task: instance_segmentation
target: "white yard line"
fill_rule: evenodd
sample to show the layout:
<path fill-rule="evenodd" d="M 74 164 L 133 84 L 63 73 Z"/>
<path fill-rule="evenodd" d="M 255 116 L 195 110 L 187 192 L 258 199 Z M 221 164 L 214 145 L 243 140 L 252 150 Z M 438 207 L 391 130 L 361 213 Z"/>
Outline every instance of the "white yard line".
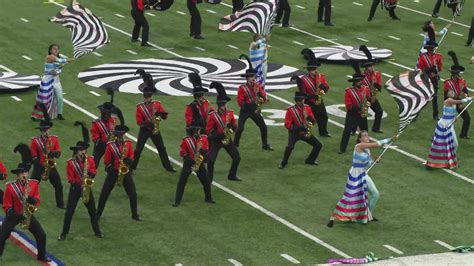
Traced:
<path fill-rule="evenodd" d="M 294 264 L 300 264 L 300 261 L 299 261 L 293 257 L 287 254 L 280 254 L 282 257 L 291 262 Z"/>
<path fill-rule="evenodd" d="M 353 4 L 359 6 L 363 6 L 363 4 L 358 2 L 352 2 Z"/>
<path fill-rule="evenodd" d="M 233 6 L 229 4 L 222 2 L 221 3 L 221 4 L 227 7 L 233 8 Z"/>
<path fill-rule="evenodd" d="M 364 42 L 370 42 L 367 40 L 359 37 L 355 38 L 357 39 Z"/>
<path fill-rule="evenodd" d="M 388 37 L 395 40 L 401 40 L 401 39 L 395 36 L 389 35 Z"/>
<path fill-rule="evenodd" d="M 296 41 L 292 41 L 292 43 L 302 46 L 304 46 L 304 44 L 300 42 Z"/>
<path fill-rule="evenodd" d="M 304 7 L 299 5 L 295 5 L 297 8 L 302 9 L 307 9 Z"/>
<path fill-rule="evenodd" d="M 93 54 L 97 56 L 102 57 L 103 55 L 97 52 L 93 52 Z"/>
<path fill-rule="evenodd" d="M 438 240 L 434 240 L 434 242 L 450 250 L 454 249 L 454 247 L 442 241 Z"/>
<path fill-rule="evenodd" d="M 177 11 L 175 12 L 181 15 L 185 15 L 187 14 L 181 11 Z"/>
<path fill-rule="evenodd" d="M 454 35 L 461 36 L 461 37 L 465 35 L 455 32 L 450 32 Z"/>
<path fill-rule="evenodd" d="M 352 78 L 352 76 L 350 75 L 346 75 L 347 78 Z"/>
<path fill-rule="evenodd" d="M 205 49 L 197 46 L 194 47 L 194 48 L 201 51 L 207 51 Z"/>
<path fill-rule="evenodd" d="M 33 59 L 25 55 L 22 55 L 22 59 L 23 58 L 27 60 L 30 61 Z"/>
<path fill-rule="evenodd" d="M 230 44 L 226 46 L 229 46 L 227 47 L 238 50 L 239 48 L 233 45 Z"/>
<path fill-rule="evenodd" d="M 402 6 L 398 4 L 397 7 L 403 9 L 413 12 L 430 17 L 431 17 L 431 14 L 420 11 L 403 6 Z M 440 17 L 438 17 L 438 19 L 454 24 L 468 28 L 470 28 L 470 26 L 465 24 L 454 21 L 451 19 L 447 19 Z"/>
<path fill-rule="evenodd" d="M 150 12 L 145 12 L 146 14 L 150 16 L 155 17 L 156 15 Z"/>
<path fill-rule="evenodd" d="M 394 252 L 395 253 L 399 254 L 400 255 L 404 254 L 403 252 L 392 246 L 387 244 L 386 244 L 382 246 Z"/>
<path fill-rule="evenodd" d="M 183 266 L 183 264 L 181 263 L 176 263 L 175 266 Z"/>
<path fill-rule="evenodd" d="M 26 18 L 21 18 L 22 21 L 28 23 L 29 21 L 30 20 L 24 19 Z"/>
<path fill-rule="evenodd" d="M 243 264 L 236 260 L 231 258 L 229 258 L 228 261 L 235 266 L 243 266 Z"/>
<path fill-rule="evenodd" d="M 97 96 L 102 96 L 98 93 L 93 91 L 89 91 L 90 94 Z"/>
<path fill-rule="evenodd" d="M 121 18 L 125 18 L 126 17 L 120 14 L 116 13 L 114 15 Z"/>
<path fill-rule="evenodd" d="M 382 73 L 382 75 L 388 77 L 389 78 L 393 78 L 393 76 L 386 73 Z"/>
<path fill-rule="evenodd" d="M 206 9 L 207 12 L 214 14 L 216 14 L 216 11 L 210 10 L 211 9 Z"/>
<path fill-rule="evenodd" d="M 18 102 L 21 102 L 23 100 L 19 98 L 20 97 L 15 96 L 11 96 L 11 98 Z"/>
<path fill-rule="evenodd" d="M 129 53 L 134 55 L 138 55 L 136 54 L 138 53 L 132 50 L 125 50 Z"/>
<path fill-rule="evenodd" d="M 3 69 L 7 71 L 5 72 L 11 72 L 16 73 L 16 72 L 3 65 L 0 65 L 0 68 L 4 68 Z"/>
<path fill-rule="evenodd" d="M 419 33 L 421 34 L 418 35 L 424 37 L 426 35 L 424 34 Z"/>

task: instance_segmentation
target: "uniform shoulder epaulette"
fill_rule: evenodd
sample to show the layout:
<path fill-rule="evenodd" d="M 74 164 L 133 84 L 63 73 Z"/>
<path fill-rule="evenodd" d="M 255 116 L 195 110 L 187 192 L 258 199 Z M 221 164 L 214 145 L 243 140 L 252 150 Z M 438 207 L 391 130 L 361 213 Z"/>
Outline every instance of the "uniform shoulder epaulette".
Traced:
<path fill-rule="evenodd" d="M 209 137 L 205 134 L 202 134 L 199 136 L 207 138 Z"/>
<path fill-rule="evenodd" d="M 140 102 L 136 104 L 137 107 L 143 104 L 145 102 Z"/>
<path fill-rule="evenodd" d="M 309 107 L 309 105 L 308 104 L 304 104 L 305 107 Z"/>
<path fill-rule="evenodd" d="M 229 109 L 226 111 L 233 113 L 235 113 L 233 109 Z"/>
<path fill-rule="evenodd" d="M 115 143 L 114 142 L 114 141 L 108 141 L 107 144 Z"/>
<path fill-rule="evenodd" d="M 153 103 L 162 103 L 158 100 L 152 100 Z"/>
<path fill-rule="evenodd" d="M 15 180 L 11 180 L 13 181 L 8 181 L 6 184 L 6 185 L 11 184 L 17 181 Z"/>
<path fill-rule="evenodd" d="M 49 137 L 54 138 L 58 138 L 58 136 L 56 135 L 49 135 Z"/>
<path fill-rule="evenodd" d="M 218 112 L 214 109 L 212 109 L 209 111 L 209 115 L 214 114 L 212 113 L 216 113 Z"/>
<path fill-rule="evenodd" d="M 72 159 L 74 158 L 71 158 L 67 159 L 67 162 L 74 160 Z"/>
<path fill-rule="evenodd" d="M 97 122 L 101 121 L 100 120 L 100 118 L 97 118 L 93 120 L 92 123 Z"/>
<path fill-rule="evenodd" d="M 287 109 L 288 110 L 294 106 L 295 105 L 290 105 L 292 106 L 288 106 Z"/>
<path fill-rule="evenodd" d="M 39 183 L 39 181 L 35 179 L 28 179 L 29 181 L 35 183 Z"/>
<path fill-rule="evenodd" d="M 133 142 L 131 140 L 127 139 L 126 140 L 125 138 L 124 143 L 127 142 Z"/>
<path fill-rule="evenodd" d="M 87 159 L 88 158 L 94 159 L 94 156 L 92 155 L 87 155 Z"/>

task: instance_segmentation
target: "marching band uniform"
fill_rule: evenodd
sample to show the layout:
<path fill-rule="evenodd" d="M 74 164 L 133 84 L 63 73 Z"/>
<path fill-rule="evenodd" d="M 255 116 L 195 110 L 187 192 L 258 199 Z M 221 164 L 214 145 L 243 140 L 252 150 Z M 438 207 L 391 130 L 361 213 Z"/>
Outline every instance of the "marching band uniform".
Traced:
<path fill-rule="evenodd" d="M 241 136 L 244 130 L 245 123 L 248 118 L 252 119 L 260 129 L 262 144 L 262 148 L 265 150 L 274 150 L 267 142 L 267 127 L 258 107 L 258 103 L 263 99 L 263 103 L 268 101 L 266 93 L 260 85 L 255 81 L 256 71 L 252 67 L 249 59 L 245 56 L 249 64 L 249 69 L 247 69 L 245 73 L 240 76 L 245 77 L 247 81 L 246 84 L 239 86 L 237 97 L 237 103 L 240 108 L 237 130 L 235 137 L 234 142 L 237 147 L 239 146 Z"/>
<path fill-rule="evenodd" d="M 295 92 L 295 96 L 294 97 L 296 104 L 287 109 L 285 117 L 285 126 L 288 130 L 288 144 L 285 150 L 283 158 L 280 164 L 279 168 L 282 169 L 286 166 L 295 144 L 297 141 L 302 140 L 313 147 L 311 152 L 305 161 L 306 164 L 314 165 L 318 165 L 317 157 L 322 147 L 322 145 L 312 133 L 308 133 L 312 128 L 315 122 L 315 119 L 309 105 L 304 104 L 304 99 L 308 96 L 303 92 L 304 88 L 303 81 L 298 78 L 297 80 L 300 91 Z M 308 125 L 308 121 L 313 124 L 310 126 Z"/>
<path fill-rule="evenodd" d="M 395 14 L 395 10 L 398 3 L 398 0 L 383 0 L 383 2 L 379 0 L 372 0 L 372 3 L 368 19 L 368 21 L 371 21 L 373 18 L 375 14 L 377 8 L 380 3 L 382 2 L 383 7 L 385 7 L 389 13 L 389 16 L 394 20 L 400 20 L 400 18 Z"/>
<path fill-rule="evenodd" d="M 23 212 L 24 204 L 27 203 L 39 207 L 40 203 L 39 181 L 32 179 L 28 179 L 28 173 L 30 166 L 24 163 L 20 163 L 16 169 L 11 170 L 11 173 L 17 174 L 17 180 L 10 182 L 7 184 L 3 200 L 3 211 L 5 212 L 6 216 L 0 229 L 0 258 L 3 254 L 6 241 L 17 224 L 18 224 L 24 220 Z M 33 214 L 28 229 L 34 235 L 37 245 L 37 260 L 44 262 L 51 262 L 46 256 L 46 235 L 41 225 Z M 25 191 L 27 188 L 26 183 L 28 183 L 29 191 Z M 26 200 L 25 197 L 26 192 L 28 192 Z"/>
<path fill-rule="evenodd" d="M 137 208 L 137 195 L 135 185 L 132 176 L 132 169 L 130 169 L 132 165 L 134 157 L 132 144 L 130 140 L 123 140 L 123 135 L 130 129 L 124 125 L 117 125 L 112 133 L 118 138 L 114 141 L 111 141 L 107 143 L 104 159 L 105 168 L 107 175 L 101 191 L 97 209 L 97 216 L 99 220 L 101 218 L 107 200 L 111 192 L 116 185 L 119 174 L 119 169 L 122 162 L 129 168 L 129 172 L 123 177 L 123 186 L 129 198 L 130 206 L 133 220 L 140 221 L 143 219 L 138 215 Z M 123 149 L 126 149 L 124 153 Z"/>
<path fill-rule="evenodd" d="M 49 130 L 54 124 L 47 119 L 47 120 L 40 121 L 40 126 L 36 128 L 41 130 L 41 135 L 33 137 L 30 146 L 34 167 L 32 178 L 40 182 L 45 169 L 45 154 L 52 160 L 55 160 L 60 157 L 61 153 L 57 135 L 49 135 Z M 53 186 L 55 191 L 56 204 L 58 208 L 65 209 L 63 198 L 63 188 L 59 173 L 58 172 L 56 167 L 51 168 L 48 176 L 46 177 Z"/>
<path fill-rule="evenodd" d="M 202 0 L 187 0 L 187 7 L 189 12 L 191 16 L 190 27 L 190 36 L 194 38 L 195 39 L 204 39 L 201 34 L 201 22 L 202 24 L 201 18 L 197 5 L 198 4 L 202 3 Z"/>
<path fill-rule="evenodd" d="M 142 28 L 142 37 L 141 46 L 149 47 L 152 46 L 148 44 L 149 32 L 149 26 L 145 16 L 144 15 L 145 4 L 146 0 L 131 0 L 131 14 L 134 20 L 135 25 L 134 26 L 132 34 L 132 38 L 131 41 L 134 42 L 138 42 L 139 35 L 140 31 L 140 28 Z"/>
<path fill-rule="evenodd" d="M 300 77 L 303 82 L 304 86 L 304 92 L 307 96 L 305 103 L 309 105 L 315 118 L 317 123 L 320 136 L 327 137 L 331 137 L 327 130 L 328 117 L 325 105 L 323 99 L 323 95 L 329 91 L 330 87 L 326 80 L 325 75 L 317 72 L 317 68 L 321 66 L 321 65 L 316 59 L 312 50 L 306 48 L 301 52 L 308 60 L 306 68 L 307 68 L 308 72 L 306 75 Z"/>
<path fill-rule="evenodd" d="M 59 241 L 63 241 L 69 232 L 71 221 L 78 202 L 81 197 L 83 197 L 84 183 L 84 178 L 89 178 L 93 179 L 96 175 L 96 168 L 94 162 L 94 157 L 85 155 L 88 147 L 89 147 L 89 138 L 87 130 L 81 122 L 83 133 L 83 141 L 78 141 L 75 146 L 69 148 L 74 152 L 73 157 L 68 160 L 66 168 L 68 180 L 70 187 L 66 210 L 64 219 L 62 232 L 58 238 Z M 88 211 L 93 231 L 97 237 L 102 238 L 103 236 L 100 230 L 97 217 L 93 193 L 91 192 L 89 196 L 89 200 L 85 203 L 83 202 Z M 85 163 L 87 159 L 87 169 Z"/>
<path fill-rule="evenodd" d="M 210 113 L 206 128 L 206 133 L 209 137 L 210 149 L 207 160 L 209 181 L 212 183 L 213 180 L 214 166 L 216 160 L 220 149 L 224 148 L 233 160 L 229 171 L 228 180 L 241 181 L 241 179 L 236 175 L 238 166 L 241 159 L 239 152 L 232 138 L 232 134 L 230 133 L 227 144 L 223 143 L 223 141 L 226 137 L 228 130 L 232 130 L 230 132 L 235 132 L 237 128 L 236 121 L 234 117 L 234 111 L 226 108 L 225 104 L 231 100 L 227 95 L 223 86 L 217 82 L 212 82 L 210 86 L 211 88 L 215 88 L 218 93 L 217 99 L 218 109 Z"/>
<path fill-rule="evenodd" d="M 194 98 L 194 101 L 187 105 L 185 109 L 185 117 L 186 127 L 190 126 L 194 122 L 198 124 L 204 133 L 205 126 L 206 126 L 209 114 L 212 108 L 209 103 L 204 97 L 204 94 L 209 91 L 202 87 L 201 80 L 198 74 L 194 73 L 189 73 L 189 79 L 193 85 L 193 89 L 192 93 Z"/>
<path fill-rule="evenodd" d="M 141 153 L 148 139 L 151 138 L 151 139 L 159 153 L 160 159 L 163 167 L 170 172 L 177 172 L 171 165 L 161 133 L 159 130 L 155 133 L 155 123 L 154 125 L 155 118 L 159 118 L 160 120 L 166 120 L 169 113 L 167 113 L 159 101 L 152 100 L 152 95 L 158 91 L 154 86 L 154 84 L 147 84 L 143 83 L 139 88 L 143 93 L 145 100 L 144 102 L 137 104 L 136 115 L 136 124 L 140 127 L 136 147 L 134 154 L 134 161 L 131 169 L 136 169 L 140 158 Z M 142 75 L 152 79 L 151 75 L 147 74 L 143 70 Z"/>
<path fill-rule="evenodd" d="M 91 130 L 92 140 L 94 144 L 93 155 L 96 167 L 98 167 L 99 163 L 105 152 L 106 145 L 112 135 L 111 131 L 112 132 L 116 124 L 115 118 L 111 117 L 114 107 L 111 103 L 107 102 L 98 107 L 101 113 L 101 117 L 97 119 L 92 122 Z"/>
<path fill-rule="evenodd" d="M 209 147 L 207 135 L 199 135 L 200 127 L 198 122 L 192 122 L 187 128 L 188 134 L 183 138 L 181 142 L 179 155 L 182 157 L 184 162 L 177 187 L 175 201 L 173 207 L 179 206 L 181 202 L 186 184 L 189 176 L 193 170 L 197 161 L 201 159 L 201 163 L 198 169 L 196 169 L 196 174 L 200 181 L 203 187 L 205 195 L 205 202 L 210 203 L 215 203 L 212 198 L 211 191 L 211 182 L 209 181 L 204 163 L 204 158 L 208 151 Z"/>
<path fill-rule="evenodd" d="M 244 1 L 242 0 L 232 0 L 233 10 L 232 12 L 234 13 L 241 10 L 242 9 L 244 5 Z"/>
<path fill-rule="evenodd" d="M 324 19 L 324 24 L 327 26 L 333 26 L 333 24 L 331 22 L 331 13 L 332 7 L 331 0 L 319 0 L 319 3 L 317 13 L 317 21 L 319 22 L 323 22 Z"/>
<path fill-rule="evenodd" d="M 439 119 L 438 114 L 439 114 L 437 97 L 438 88 L 439 86 L 438 84 L 443 65 L 442 55 L 433 50 L 439 45 L 434 41 L 428 41 L 425 47 L 428 51 L 420 55 L 418 59 L 418 65 L 419 69 L 428 75 L 434 88 L 435 92 L 433 96 L 432 102 L 433 110 L 433 117 L 436 121 Z"/>
<path fill-rule="evenodd" d="M 289 0 L 279 0 L 277 15 L 275 19 L 275 24 L 280 24 L 280 22 L 283 15 L 282 28 L 283 27 L 289 27 L 289 22 L 291 11 L 291 7 L 289 3 Z M 284 13 L 284 17 L 283 14 L 283 12 Z"/>
<path fill-rule="evenodd" d="M 8 175 L 5 167 L 2 161 L 0 159 L 0 180 L 4 180 L 6 179 Z M 0 204 L 4 203 L 3 202 L 3 199 L 4 191 L 0 189 Z"/>

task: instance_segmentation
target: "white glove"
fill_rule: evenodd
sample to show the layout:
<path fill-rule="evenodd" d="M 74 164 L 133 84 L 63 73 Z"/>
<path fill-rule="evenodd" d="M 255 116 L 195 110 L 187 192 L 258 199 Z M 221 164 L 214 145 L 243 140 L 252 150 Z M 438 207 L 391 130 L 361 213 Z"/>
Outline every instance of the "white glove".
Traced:
<path fill-rule="evenodd" d="M 379 140 L 378 143 L 381 147 L 382 146 L 386 144 L 391 144 L 392 142 L 391 138 L 385 138 L 387 139 Z"/>
<path fill-rule="evenodd" d="M 472 102 L 472 97 L 465 97 L 467 98 L 463 98 L 461 101 L 464 103 L 468 103 Z"/>

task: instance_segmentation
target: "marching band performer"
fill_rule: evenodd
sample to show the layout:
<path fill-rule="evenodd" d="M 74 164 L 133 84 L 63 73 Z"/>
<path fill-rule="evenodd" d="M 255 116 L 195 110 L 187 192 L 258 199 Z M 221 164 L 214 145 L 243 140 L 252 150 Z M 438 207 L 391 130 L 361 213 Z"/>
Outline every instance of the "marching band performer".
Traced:
<path fill-rule="evenodd" d="M 57 135 L 50 135 L 50 128 L 54 125 L 50 120 L 48 112 L 47 114 L 46 106 L 40 103 L 40 107 L 42 108 L 45 120 L 40 121 L 40 125 L 35 129 L 39 129 L 41 134 L 38 136 L 33 137 L 31 142 L 30 147 L 34 168 L 32 178 L 38 180 L 39 183 L 42 180 L 46 181 L 47 179 L 53 185 L 55 192 L 56 206 L 61 209 L 65 209 L 63 198 L 63 188 L 59 173 L 58 173 L 55 160 L 59 159 L 61 153 Z"/>
<path fill-rule="evenodd" d="M 136 124 L 140 127 L 136 147 L 134 154 L 134 161 L 132 167 L 134 171 L 137 167 L 141 153 L 148 139 L 150 138 L 158 151 L 162 165 L 168 172 L 177 172 L 171 165 L 163 140 L 159 126 L 162 120 L 166 120 L 168 115 L 160 102 L 152 99 L 153 95 L 157 90 L 154 85 L 153 79 L 151 75 L 146 73 L 143 69 L 138 69 L 136 73 L 140 73 L 144 81 L 144 83 L 139 86 L 139 90 L 143 93 L 144 101 L 141 103 L 137 104 L 136 115 Z"/>
<path fill-rule="evenodd" d="M 244 130 L 245 123 L 248 118 L 252 119 L 260 129 L 262 144 L 262 149 L 267 150 L 274 150 L 267 142 L 267 127 L 261 113 L 261 105 L 268 101 L 266 93 L 256 80 L 256 72 L 253 68 L 249 59 L 246 55 L 242 55 L 238 58 L 244 58 L 247 60 L 249 67 L 241 77 L 246 77 L 246 84 L 239 86 L 237 97 L 237 103 L 240 108 L 237 130 L 235 137 L 234 142 L 237 147 L 239 146 L 241 136 Z"/>
<path fill-rule="evenodd" d="M 382 8 L 385 8 L 388 12 L 390 17 L 394 20 L 400 20 L 400 18 L 395 14 L 395 10 L 397 6 L 398 2 L 398 0 L 382 0 L 384 1 L 378 0 L 372 0 L 372 3 L 368 19 L 368 21 L 372 21 L 373 18 L 375 14 L 377 8 L 380 3 L 382 4 Z"/>
<path fill-rule="evenodd" d="M 447 52 L 452 58 L 454 62 L 450 69 L 451 74 L 451 78 L 444 81 L 444 85 L 445 99 L 447 98 L 447 93 L 452 90 L 454 94 L 454 99 L 458 99 L 460 100 L 464 98 L 469 97 L 468 93 L 467 84 L 466 80 L 462 78 L 462 72 L 466 69 L 460 65 L 456 54 L 452 51 Z M 470 125 L 470 116 L 467 109 L 461 115 L 463 122 L 462 129 L 460 134 L 460 138 L 469 139 L 468 133 Z M 460 113 L 463 109 L 463 104 L 459 104 L 455 106 L 458 113 Z"/>
<path fill-rule="evenodd" d="M 433 114 L 433 119 L 438 120 L 439 109 L 438 108 L 437 94 L 439 86 L 440 72 L 442 71 L 443 63 L 442 59 L 442 55 L 436 52 L 435 51 L 435 47 L 439 46 L 435 41 L 431 40 L 425 44 L 424 48 L 427 49 L 427 52 L 421 54 L 418 59 L 418 64 L 419 69 L 428 75 L 433 86 L 435 91 L 432 101 L 433 111 L 432 116 Z"/>
<path fill-rule="evenodd" d="M 325 105 L 323 100 L 323 96 L 328 92 L 330 88 L 323 73 L 319 73 L 318 68 L 322 65 L 317 60 L 314 53 L 311 49 L 305 48 L 301 52 L 308 61 L 306 68 L 309 72 L 305 75 L 300 77 L 303 82 L 304 86 L 304 91 L 307 96 L 305 103 L 309 105 L 316 120 L 317 126 L 318 124 L 319 135 L 323 137 L 331 137 L 327 130 L 328 117 Z"/>
<path fill-rule="evenodd" d="M 99 227 L 93 194 L 91 188 L 94 181 L 93 180 L 96 175 L 96 168 L 94 164 L 94 157 L 86 155 L 89 144 L 89 137 L 88 130 L 82 122 L 78 122 L 76 121 L 74 125 L 80 125 L 82 129 L 83 140 L 77 142 L 75 146 L 69 147 L 73 152 L 73 157 L 68 160 L 66 168 L 68 180 L 70 184 L 70 188 L 65 215 L 64 219 L 62 232 L 58 238 L 59 241 L 64 241 L 69 231 L 73 215 L 80 197 L 81 198 L 89 214 L 92 227 L 96 237 L 101 238 L 103 237 Z"/>
<path fill-rule="evenodd" d="M 6 216 L 0 229 L 0 259 L 3 254 L 6 240 L 8 239 L 15 226 L 19 224 L 22 229 L 27 229 L 32 233 L 35 238 L 37 246 L 37 260 L 46 263 L 52 261 L 46 257 L 46 235 L 40 223 L 33 214 L 40 205 L 39 181 L 32 179 L 28 179 L 30 167 L 30 165 L 25 163 L 21 163 L 14 169 L 10 172 L 17 175 L 16 180 L 7 184 L 3 199 L 3 211 L 5 212 Z"/>
<path fill-rule="evenodd" d="M 1 160 L 0 161 L 0 180 L 5 180 L 7 177 L 8 176 L 6 168 Z M 0 189 L 0 204 L 2 204 L 3 200 L 4 191 Z"/>
<path fill-rule="evenodd" d="M 279 166 L 280 169 L 285 168 L 288 162 L 288 160 L 297 141 L 302 140 L 313 147 L 311 152 L 305 161 L 305 164 L 314 165 L 319 165 L 316 160 L 321 149 L 322 145 L 312 133 L 311 131 L 315 122 L 315 119 L 310 106 L 305 104 L 306 95 L 304 81 L 295 75 L 292 80 L 296 79 L 299 90 L 295 92 L 294 99 L 296 104 L 288 108 L 287 109 L 285 117 L 285 126 L 288 130 L 288 144 L 285 150 L 283 158 Z"/>
<path fill-rule="evenodd" d="M 208 177 L 204 163 L 205 157 L 209 149 L 209 146 L 207 136 L 199 134 L 201 130 L 200 121 L 192 121 L 187 127 L 187 135 L 183 138 L 181 142 L 179 155 L 183 158 L 183 164 L 176 192 L 175 203 L 171 206 L 176 207 L 180 205 L 189 175 L 194 171 L 199 179 L 203 187 L 205 195 L 205 202 L 210 203 L 216 203 L 212 198 L 211 191 L 211 183 Z"/>
<path fill-rule="evenodd" d="M 355 71 L 352 77 L 348 82 L 352 82 L 352 87 L 345 89 L 345 99 L 346 115 L 344 129 L 340 145 L 340 149 L 339 154 L 345 153 L 349 140 L 351 133 L 351 131 L 354 127 L 359 126 L 360 130 L 364 130 L 367 131 L 368 127 L 367 119 L 367 115 L 368 109 L 370 105 L 370 99 L 371 95 L 368 87 L 362 84 L 362 82 L 365 77 L 360 71 L 358 63 L 357 62 L 352 65 Z"/>
<path fill-rule="evenodd" d="M 208 119 L 209 113 L 212 108 L 209 103 L 205 98 L 204 95 L 208 90 L 202 87 L 201 78 L 197 73 L 190 73 L 188 77 L 193 86 L 192 92 L 194 99 L 194 101 L 187 105 L 185 109 L 185 117 L 186 127 L 188 127 L 193 121 L 199 124 L 200 128 L 204 131 Z"/>
<path fill-rule="evenodd" d="M 352 163 L 352 167 L 349 171 L 344 193 L 342 197 L 338 202 L 333 212 L 327 225 L 329 227 L 333 227 L 335 218 L 341 221 L 350 221 L 364 224 L 370 221 L 379 221 L 373 215 L 374 210 L 379 197 L 379 193 L 374 183 L 371 178 L 366 172 L 367 170 L 374 162 L 371 157 L 371 148 L 379 147 L 391 143 L 396 140 L 396 136 L 375 142 L 371 142 L 367 130 L 361 130 L 358 135 L 357 139 L 357 143 L 354 148 Z"/>
<path fill-rule="evenodd" d="M 234 181 L 241 181 L 241 179 L 236 175 L 238 166 L 241 159 L 238 149 L 233 140 L 233 136 L 236 131 L 237 127 L 236 121 L 234 117 L 234 111 L 226 108 L 226 103 L 231 100 L 227 95 L 225 89 L 221 83 L 217 82 L 212 82 L 209 88 L 215 88 L 218 94 L 217 101 L 218 109 L 210 112 L 206 128 L 206 133 L 208 136 L 210 149 L 207 160 L 209 181 L 212 183 L 214 172 L 214 165 L 220 149 L 224 148 L 233 160 L 228 175 L 228 179 Z"/>
<path fill-rule="evenodd" d="M 112 132 L 116 139 L 107 143 L 104 159 L 105 168 L 107 175 L 103 185 L 99 199 L 97 210 L 97 218 L 100 219 L 104 210 L 106 202 L 115 185 L 119 186 L 123 186 L 129 198 L 130 206 L 133 220 L 142 221 L 142 218 L 138 215 L 137 206 L 137 195 L 135 185 L 132 176 L 132 169 L 130 169 L 132 165 L 134 157 L 132 144 L 130 140 L 125 140 L 124 137 L 125 133 L 129 131 L 128 127 L 124 125 L 117 125 Z"/>
<path fill-rule="evenodd" d="M 149 34 L 149 25 L 144 14 L 146 4 L 147 0 L 131 0 L 131 14 L 135 24 L 132 33 L 132 37 L 131 42 L 138 42 L 139 35 L 140 31 L 140 28 L 142 28 L 142 37 L 141 46 L 146 47 L 152 47 L 148 42 Z"/>
<path fill-rule="evenodd" d="M 375 115 L 375 119 L 372 128 L 372 132 L 383 133 L 383 132 L 380 128 L 383 114 L 383 110 L 379 100 L 377 98 L 378 93 L 382 92 L 382 80 L 380 71 L 375 71 L 373 66 L 376 62 L 373 58 L 371 53 L 366 45 L 361 45 L 359 49 L 364 52 L 368 59 L 368 60 L 361 65 L 365 68 L 364 73 L 364 79 L 362 80 L 362 84 L 368 87 L 371 92 L 371 103 L 370 108 L 374 111 Z"/>
<path fill-rule="evenodd" d="M 442 36 L 446 34 L 451 25 L 452 24 L 448 24 L 440 31 L 439 32 L 435 30 L 435 25 L 432 20 L 428 20 L 427 22 L 426 20 L 422 28 L 422 29 L 424 33 L 423 40 L 423 42 L 420 49 L 420 54 L 427 52 L 427 51 L 424 47 L 428 41 L 433 40 L 431 41 L 435 41 L 436 36 Z"/>
<path fill-rule="evenodd" d="M 283 17 L 282 23 L 282 27 L 289 27 L 289 23 L 291 11 L 291 7 L 289 3 L 289 0 L 282 0 L 278 1 L 278 6 L 277 15 L 275 19 L 275 23 L 273 24 L 280 24 L 282 17 Z"/>
<path fill-rule="evenodd" d="M 190 26 L 190 36 L 194 38 L 200 40 L 205 38 L 201 35 L 201 26 L 202 22 L 199 10 L 198 11 L 197 4 L 203 3 L 202 2 L 202 0 L 187 0 L 187 7 L 191 17 Z"/>
<path fill-rule="evenodd" d="M 434 134 L 433 139 L 427 161 L 425 165 L 427 169 L 438 168 L 445 168 L 452 169 L 458 166 L 457 156 L 456 155 L 458 144 L 453 123 L 454 123 L 457 114 L 456 105 L 463 103 L 468 103 L 472 101 L 472 97 L 466 97 L 461 100 L 455 99 L 455 93 L 452 89 L 447 92 L 447 98 L 444 102 L 443 111 L 443 116 L 437 123 Z"/>

